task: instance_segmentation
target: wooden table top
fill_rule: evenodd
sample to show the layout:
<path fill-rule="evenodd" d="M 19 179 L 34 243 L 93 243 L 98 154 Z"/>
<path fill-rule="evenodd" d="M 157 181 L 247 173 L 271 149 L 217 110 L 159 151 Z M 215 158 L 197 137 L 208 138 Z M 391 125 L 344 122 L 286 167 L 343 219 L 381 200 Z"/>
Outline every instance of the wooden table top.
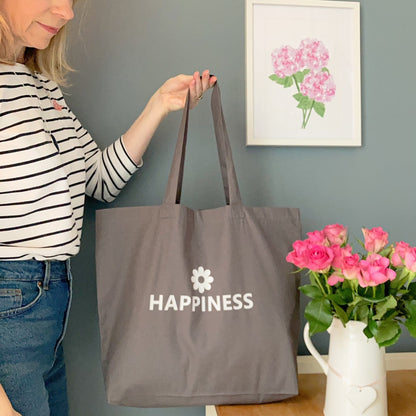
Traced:
<path fill-rule="evenodd" d="M 326 377 L 322 374 L 299 374 L 299 395 L 281 402 L 268 404 L 256 405 L 242 405 L 216 406 L 216 411 L 218 416 L 317 416 L 322 416 L 324 404 L 326 383 Z M 387 371 L 388 416 L 416 416 L 416 370 Z"/>

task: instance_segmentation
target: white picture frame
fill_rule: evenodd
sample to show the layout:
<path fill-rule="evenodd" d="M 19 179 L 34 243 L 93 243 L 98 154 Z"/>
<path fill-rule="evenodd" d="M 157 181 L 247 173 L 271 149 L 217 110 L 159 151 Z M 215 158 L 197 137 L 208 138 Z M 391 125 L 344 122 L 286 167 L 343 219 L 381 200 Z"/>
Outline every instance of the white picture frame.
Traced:
<path fill-rule="evenodd" d="M 360 51 L 360 2 L 317 0 L 246 0 L 246 96 L 247 146 L 361 146 L 361 74 Z"/>

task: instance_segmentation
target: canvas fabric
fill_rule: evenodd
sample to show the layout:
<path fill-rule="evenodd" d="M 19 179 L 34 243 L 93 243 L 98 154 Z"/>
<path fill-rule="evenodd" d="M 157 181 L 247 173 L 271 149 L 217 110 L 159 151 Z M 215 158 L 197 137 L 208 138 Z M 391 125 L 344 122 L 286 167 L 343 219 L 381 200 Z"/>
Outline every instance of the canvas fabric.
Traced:
<path fill-rule="evenodd" d="M 123 207 L 99 210 L 96 216 L 96 256 L 98 301 L 103 371 L 108 401 L 113 404 L 137 407 L 159 407 L 272 402 L 298 394 L 296 361 L 299 327 L 298 278 L 293 275 L 293 266 L 284 260 L 294 241 L 300 238 L 300 214 L 297 208 L 261 207 L 247 207 L 242 204 L 221 104 L 220 90 L 217 84 L 213 90 L 211 104 L 226 201 L 226 205 L 218 208 L 195 210 L 180 204 L 189 115 L 189 97 L 184 112 L 164 200 L 160 206 Z"/>

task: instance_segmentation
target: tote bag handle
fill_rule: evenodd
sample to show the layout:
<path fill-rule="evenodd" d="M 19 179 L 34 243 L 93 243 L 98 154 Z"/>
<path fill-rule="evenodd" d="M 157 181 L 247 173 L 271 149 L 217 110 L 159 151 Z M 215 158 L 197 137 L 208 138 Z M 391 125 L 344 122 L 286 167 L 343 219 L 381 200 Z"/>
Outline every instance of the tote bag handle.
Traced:
<path fill-rule="evenodd" d="M 216 139 L 226 202 L 226 205 L 236 206 L 240 207 L 242 205 L 240 193 L 232 157 L 232 153 L 222 109 L 220 90 L 217 82 L 213 88 L 211 99 L 211 108 L 214 125 Z M 184 166 L 188 129 L 190 102 L 190 94 L 188 90 L 188 93 L 178 137 L 164 200 L 164 205 L 169 205 L 180 204 L 184 170 Z"/>

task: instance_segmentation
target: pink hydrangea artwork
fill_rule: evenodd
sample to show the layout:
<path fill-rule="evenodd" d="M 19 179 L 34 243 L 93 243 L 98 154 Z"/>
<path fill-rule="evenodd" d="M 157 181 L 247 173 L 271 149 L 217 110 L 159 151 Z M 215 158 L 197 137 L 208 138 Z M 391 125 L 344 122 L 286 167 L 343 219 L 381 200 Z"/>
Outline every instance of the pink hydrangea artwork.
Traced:
<path fill-rule="evenodd" d="M 292 97 L 298 102 L 297 107 L 302 111 L 302 121 L 301 128 L 305 129 L 309 121 L 313 110 L 321 117 L 324 117 L 326 108 L 325 105 L 331 101 L 336 93 L 336 87 L 334 79 L 328 68 L 329 56 L 329 52 L 321 40 L 307 38 L 302 40 L 297 49 L 289 45 L 282 46 L 273 50 L 271 55 L 274 74 L 268 76 L 271 80 L 285 88 L 289 88 L 295 85 L 297 92 Z"/>

